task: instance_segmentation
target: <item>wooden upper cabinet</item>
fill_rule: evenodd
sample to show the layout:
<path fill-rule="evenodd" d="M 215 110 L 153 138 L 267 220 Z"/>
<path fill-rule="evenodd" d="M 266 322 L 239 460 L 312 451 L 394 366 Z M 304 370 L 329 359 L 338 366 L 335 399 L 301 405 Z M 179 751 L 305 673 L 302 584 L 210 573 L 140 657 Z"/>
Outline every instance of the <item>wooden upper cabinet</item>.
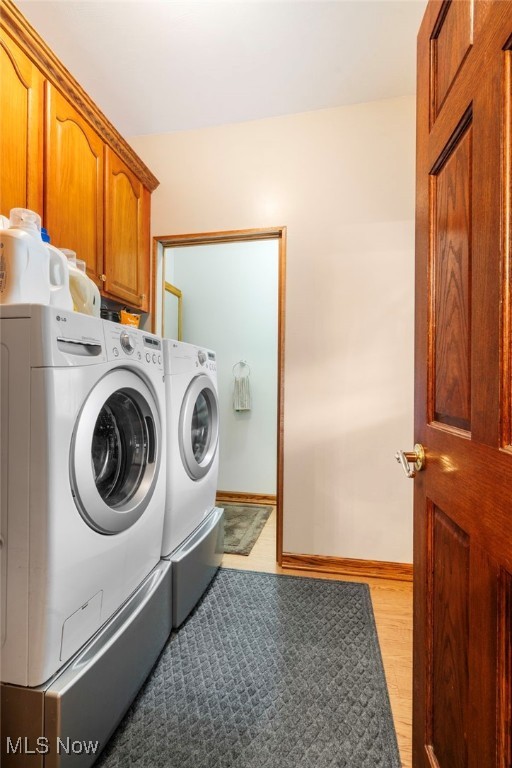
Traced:
<path fill-rule="evenodd" d="M 0 142 L 0 153 L 2 169 L 0 177 L 0 212 L 8 217 L 11 207 L 26 207 L 43 214 L 43 115 L 44 77 L 40 71 L 9 37 L 4 30 L 0 30 L 0 111 L 1 119 Z"/>
<path fill-rule="evenodd" d="M 105 245 L 104 264 L 105 282 L 103 288 L 106 293 L 142 311 L 147 311 L 149 303 L 149 218 L 150 194 L 122 160 L 110 148 L 106 146 L 105 224 Z"/>
<path fill-rule="evenodd" d="M 103 162 L 104 142 L 77 111 L 51 84 L 47 82 L 46 89 L 47 106 L 45 170 L 44 221 L 54 245 L 76 251 L 78 258 L 86 261 L 88 274 L 96 284 L 100 283 L 99 276 L 103 271 Z"/>
<path fill-rule="evenodd" d="M 142 311 L 149 311 L 150 275 L 149 233 L 150 195 L 159 184 L 156 178 L 31 26 L 11 0 L 0 0 L 0 213 L 7 215 L 12 207 L 26 207 L 38 211 L 55 247 L 72 249 L 87 265 L 88 274 L 107 297 Z"/>

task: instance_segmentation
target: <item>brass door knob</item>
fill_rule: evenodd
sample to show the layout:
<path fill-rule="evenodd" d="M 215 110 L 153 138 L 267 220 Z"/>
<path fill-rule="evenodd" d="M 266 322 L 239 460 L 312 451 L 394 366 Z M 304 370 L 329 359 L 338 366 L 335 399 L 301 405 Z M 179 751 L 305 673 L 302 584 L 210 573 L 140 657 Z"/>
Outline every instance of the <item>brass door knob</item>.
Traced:
<path fill-rule="evenodd" d="M 395 454 L 395 458 L 401 465 L 405 473 L 408 478 L 415 478 L 416 473 L 424 469 L 425 463 L 425 451 L 422 445 L 418 443 L 414 447 L 414 451 L 410 452 L 405 452 L 400 450 Z"/>

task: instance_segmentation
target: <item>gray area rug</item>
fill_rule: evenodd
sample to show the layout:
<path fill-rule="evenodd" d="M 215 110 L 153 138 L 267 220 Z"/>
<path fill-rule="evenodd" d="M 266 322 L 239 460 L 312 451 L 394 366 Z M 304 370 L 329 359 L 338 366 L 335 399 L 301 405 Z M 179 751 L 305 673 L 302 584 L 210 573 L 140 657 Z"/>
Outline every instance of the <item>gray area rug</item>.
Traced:
<path fill-rule="evenodd" d="M 101 768 L 359 768 L 398 768 L 400 764 L 368 586 L 359 584 L 221 569 L 199 605 L 177 632 L 173 633 L 151 675 L 97 764 Z"/>
<path fill-rule="evenodd" d="M 272 506 L 260 505 L 238 505 L 225 503 L 221 505 L 224 509 L 224 552 L 230 554 L 249 555 L 272 511 Z"/>

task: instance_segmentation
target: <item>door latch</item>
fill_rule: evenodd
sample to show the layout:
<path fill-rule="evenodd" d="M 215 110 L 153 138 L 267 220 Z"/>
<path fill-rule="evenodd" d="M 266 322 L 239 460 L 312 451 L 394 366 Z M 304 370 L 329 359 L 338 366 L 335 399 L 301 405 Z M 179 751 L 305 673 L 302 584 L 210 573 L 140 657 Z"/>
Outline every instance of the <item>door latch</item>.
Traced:
<path fill-rule="evenodd" d="M 415 478 L 416 473 L 424 469 L 425 463 L 425 450 L 421 444 L 417 443 L 414 447 L 414 451 L 410 452 L 405 452 L 400 450 L 395 454 L 395 458 L 401 465 L 405 473 L 408 478 Z"/>

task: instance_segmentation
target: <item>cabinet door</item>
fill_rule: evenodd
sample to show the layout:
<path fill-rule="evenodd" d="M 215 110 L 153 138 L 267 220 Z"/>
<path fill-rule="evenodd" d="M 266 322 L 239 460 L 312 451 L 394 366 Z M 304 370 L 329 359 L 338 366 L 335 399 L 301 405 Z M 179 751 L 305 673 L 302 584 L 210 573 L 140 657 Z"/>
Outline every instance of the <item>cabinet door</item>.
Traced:
<path fill-rule="evenodd" d="M 91 127 L 71 105 L 52 85 L 47 83 L 47 107 L 44 209 L 44 221 L 54 245 L 75 250 L 79 259 L 86 261 L 88 274 L 95 283 L 101 285 L 100 276 L 103 271 L 103 141 Z"/>
<path fill-rule="evenodd" d="M 0 111 L 1 119 L 0 142 L 0 153 L 2 168 L 0 183 L 1 214 L 8 216 L 12 207 L 26 207 L 43 214 L 43 143 L 42 145 L 44 79 L 43 75 L 3 30 L 0 30 Z"/>
<path fill-rule="evenodd" d="M 125 164 L 108 146 L 106 152 L 105 240 L 105 269 L 106 281 L 103 289 L 111 297 L 143 311 L 148 311 L 149 261 L 149 216 L 150 194 Z"/>

